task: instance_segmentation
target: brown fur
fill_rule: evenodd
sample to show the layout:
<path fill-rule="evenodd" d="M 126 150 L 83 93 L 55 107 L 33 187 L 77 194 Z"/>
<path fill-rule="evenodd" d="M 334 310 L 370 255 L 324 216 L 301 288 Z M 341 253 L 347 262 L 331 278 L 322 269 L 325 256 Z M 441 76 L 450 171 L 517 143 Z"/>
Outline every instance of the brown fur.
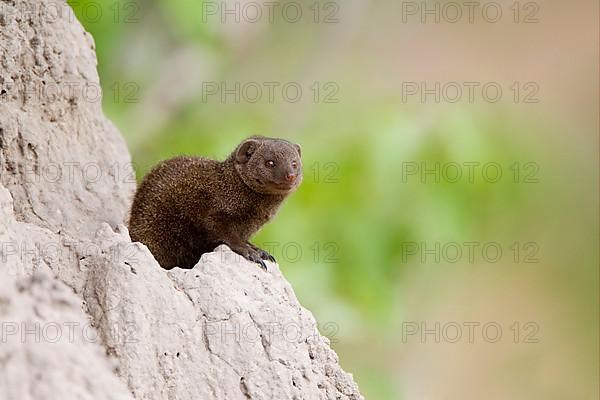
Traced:
<path fill-rule="evenodd" d="M 284 199 L 297 188 L 302 179 L 302 167 L 300 157 L 300 147 L 284 140 L 259 137 L 253 137 L 243 141 L 226 160 L 221 162 L 199 157 L 178 157 L 159 163 L 144 179 L 137 190 L 132 207 L 129 227 L 132 240 L 144 243 L 149 249 L 163 268 L 170 269 L 174 267 L 191 268 L 196 264 L 203 253 L 213 251 L 219 244 L 226 244 L 235 252 L 265 268 L 264 259 L 274 260 L 271 255 L 248 242 L 253 235 L 274 216 Z"/>

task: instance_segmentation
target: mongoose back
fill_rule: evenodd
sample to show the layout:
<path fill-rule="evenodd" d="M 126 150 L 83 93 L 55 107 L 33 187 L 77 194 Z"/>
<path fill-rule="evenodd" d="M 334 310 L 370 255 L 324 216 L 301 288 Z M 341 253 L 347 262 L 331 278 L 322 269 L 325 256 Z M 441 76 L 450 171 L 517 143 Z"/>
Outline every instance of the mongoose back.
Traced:
<path fill-rule="evenodd" d="M 266 269 L 265 260 L 275 261 L 271 255 L 249 242 L 250 238 L 268 221 L 273 218 L 285 198 L 297 189 L 302 179 L 301 149 L 299 145 L 283 140 L 255 136 L 242 141 L 225 161 L 217 161 L 199 157 L 178 157 L 158 163 L 142 181 L 135 195 L 131 211 L 129 227 L 131 238 L 146 245 L 163 268 L 170 269 L 175 267 L 192 268 L 204 253 L 212 251 L 221 244 L 226 244 L 235 252 Z"/>

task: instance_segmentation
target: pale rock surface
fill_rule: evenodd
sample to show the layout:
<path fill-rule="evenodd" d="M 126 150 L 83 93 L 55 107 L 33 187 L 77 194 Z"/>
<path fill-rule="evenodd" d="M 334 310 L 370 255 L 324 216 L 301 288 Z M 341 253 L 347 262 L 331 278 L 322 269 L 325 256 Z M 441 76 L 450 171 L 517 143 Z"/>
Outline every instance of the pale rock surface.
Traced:
<path fill-rule="evenodd" d="M 290 285 L 281 274 L 277 264 L 270 263 L 268 272 L 238 256 L 225 246 L 205 255 L 193 269 L 185 270 L 177 268 L 167 271 L 161 269 L 144 245 L 134 244 L 135 252 L 123 226 L 119 235 L 106 226 L 98 233 L 97 242 L 104 244 L 102 255 L 90 260 L 95 266 L 91 271 L 84 295 L 90 313 L 103 334 L 109 352 L 120 360 L 120 372 L 137 398 L 185 399 L 190 398 L 233 399 L 361 399 L 358 389 L 350 376 L 340 368 L 336 354 L 330 349 L 328 339 L 320 335 L 313 316 L 299 304 Z"/>
<path fill-rule="evenodd" d="M 119 133 L 102 114 L 99 99 L 92 102 L 88 88 L 99 88 L 93 42 L 62 0 L 0 0 L 0 205 L 0 378 L 0 399 L 119 399 L 362 399 L 353 378 L 342 370 L 328 340 L 319 334 L 313 316 L 298 303 L 292 289 L 275 264 L 270 264 L 268 273 L 242 259 L 223 246 L 213 253 L 206 254 L 192 270 L 162 270 L 144 245 L 131 243 L 125 224 L 135 184 L 129 165 L 130 156 Z M 39 341 L 34 334 L 21 335 L 30 328 L 24 323 L 40 327 Z M 48 10 L 60 9 L 59 15 L 48 14 Z M 56 339 L 57 325 L 61 334 Z"/>
<path fill-rule="evenodd" d="M 64 0 L 1 0 L 0 5 L 0 125 L 0 187 L 7 188 L 11 195 L 0 193 L 0 207 L 12 209 L 13 228 L 0 227 L 0 236 L 5 230 L 12 241 L 2 249 L 5 257 L 13 258 L 12 265 L 21 265 L 23 259 L 36 259 L 13 272 L 18 274 L 29 273 L 33 267 L 48 266 L 62 280 L 78 292 L 82 291 L 86 271 L 80 271 L 77 260 L 97 251 L 97 246 L 90 240 L 103 221 L 114 227 L 126 221 L 128 210 L 135 188 L 135 174 L 125 142 L 116 128 L 102 113 L 100 88 L 93 39 L 81 26 Z"/>
<path fill-rule="evenodd" d="M 30 222 L 47 228 L 53 232 L 68 233 L 80 239 L 91 237 L 103 221 L 115 226 L 124 220 L 129 202 L 135 189 L 135 180 L 125 142 L 113 124 L 102 114 L 99 78 L 97 73 L 93 39 L 75 19 L 73 13 L 63 0 L 2 0 L 0 4 L 0 125 L 0 183 L 10 191 L 14 201 L 15 216 L 20 221 Z"/>
<path fill-rule="evenodd" d="M 99 336 L 82 310 L 80 298 L 68 287 L 47 273 L 34 273 L 31 277 L 17 280 L 0 269 L 0 399 L 11 400 L 70 399 L 89 400 L 128 400 L 133 399 L 126 386 L 113 371 L 115 367 L 114 362 L 109 362 L 101 345 Z"/>

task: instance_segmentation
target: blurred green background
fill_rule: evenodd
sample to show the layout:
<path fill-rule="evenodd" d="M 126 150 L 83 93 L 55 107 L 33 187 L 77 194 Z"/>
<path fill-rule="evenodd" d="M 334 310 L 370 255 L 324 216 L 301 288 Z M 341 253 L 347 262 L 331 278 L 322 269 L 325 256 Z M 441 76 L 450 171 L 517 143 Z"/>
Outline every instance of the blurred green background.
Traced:
<path fill-rule="evenodd" d="M 447 2 L 408 2 L 361 0 L 333 2 L 278 2 L 270 22 L 264 2 L 203 2 L 199 0 L 70 0 L 77 16 L 95 40 L 105 111 L 126 137 L 140 178 L 158 161 L 180 154 L 196 154 L 223 159 L 243 138 L 253 134 L 282 137 L 303 145 L 304 184 L 254 240 L 258 245 L 278 244 L 273 252 L 302 303 L 314 313 L 324 334 L 331 338 L 344 368 L 353 374 L 366 398 L 374 399 L 598 399 L 598 389 L 598 107 L 598 4 L 594 1 L 495 2 L 504 12 L 497 22 L 486 21 L 479 7 L 470 23 L 467 7 L 459 21 Z M 502 338 L 494 344 L 480 330 L 488 322 L 502 328 Z M 406 335 L 410 327 L 434 329 L 441 323 L 439 344 L 433 335 Z M 500 101 L 487 100 L 481 88 L 486 84 L 503 89 Z M 455 323 L 462 327 L 462 338 L 454 343 L 443 328 Z M 481 251 L 489 243 L 503 252 L 497 258 Z M 471 342 L 465 322 L 480 323 Z M 439 81 L 440 90 L 421 97 L 421 82 L 431 91 Z M 477 82 L 472 101 L 463 82 Z M 262 5 L 263 16 L 255 22 L 254 4 Z M 422 11 L 434 10 L 438 3 L 440 21 Z M 224 7 L 234 11 L 237 3 L 239 14 L 220 15 Z M 298 22 L 291 22 L 298 7 L 304 12 Z M 476 243 L 472 259 L 465 243 Z M 456 179 L 456 165 L 461 166 L 462 178 Z M 455 102 L 457 84 L 464 91 Z M 468 165 L 475 165 L 471 180 Z M 297 87 L 303 92 L 295 101 Z"/>

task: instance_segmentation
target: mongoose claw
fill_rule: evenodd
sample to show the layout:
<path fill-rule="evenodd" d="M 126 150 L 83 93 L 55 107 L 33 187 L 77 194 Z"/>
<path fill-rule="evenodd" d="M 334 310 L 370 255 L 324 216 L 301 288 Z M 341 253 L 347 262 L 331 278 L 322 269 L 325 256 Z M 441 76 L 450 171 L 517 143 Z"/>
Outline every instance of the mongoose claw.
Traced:
<path fill-rule="evenodd" d="M 237 254 L 245 254 L 244 258 L 245 258 L 249 261 L 256 263 L 265 271 L 267 271 L 267 267 L 264 261 L 263 253 L 266 253 L 247 242 L 247 249 Z"/>
<path fill-rule="evenodd" d="M 260 260 L 257 262 L 264 271 L 267 271 L 267 267 L 264 261 L 262 260 Z"/>
<path fill-rule="evenodd" d="M 267 252 L 263 250 L 259 250 L 261 257 L 262 260 L 268 260 L 275 263 L 276 261 L 274 257 L 270 254 Z"/>

